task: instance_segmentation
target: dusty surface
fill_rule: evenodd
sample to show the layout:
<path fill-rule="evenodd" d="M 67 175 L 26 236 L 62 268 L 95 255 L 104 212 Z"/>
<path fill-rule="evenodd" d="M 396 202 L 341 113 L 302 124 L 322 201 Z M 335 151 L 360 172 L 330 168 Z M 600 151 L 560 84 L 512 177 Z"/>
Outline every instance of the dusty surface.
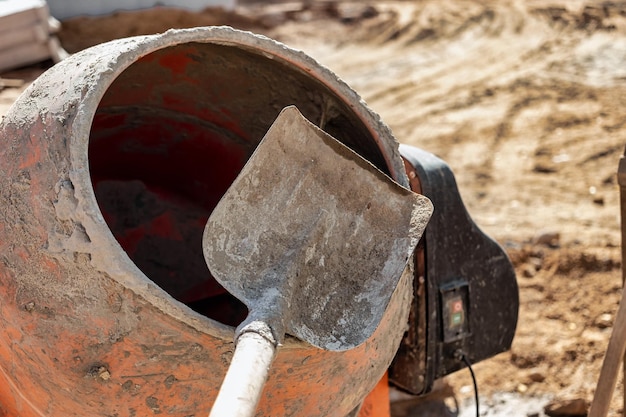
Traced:
<path fill-rule="evenodd" d="M 99 19 L 77 19 L 65 22 L 60 37 L 67 50 L 74 51 L 114 37 L 162 31 L 168 28 L 212 24 L 227 24 L 263 33 L 303 50 L 343 77 L 388 124 L 398 139 L 437 154 L 452 166 L 468 209 L 478 224 L 506 247 L 518 271 L 521 305 L 519 325 L 512 350 L 475 366 L 479 387 L 488 415 L 539 415 L 545 402 L 576 399 L 591 400 L 618 303 L 621 284 L 620 260 L 619 195 L 615 172 L 626 141 L 626 2 L 462 0 L 452 2 L 420 1 L 337 2 L 279 3 L 270 6 L 251 1 L 235 14 L 215 10 L 197 14 L 159 10 L 138 18 L 123 14 Z M 473 395 L 468 371 L 462 371 L 446 379 L 451 388 L 434 396 L 455 396 L 461 404 Z M 498 396 L 488 399 L 493 393 L 514 393 L 539 409 L 515 408 L 516 412 L 499 411 Z M 0 115 L 21 90 L 11 87 L 0 92 Z M 32 79 L 44 66 L 3 74 L 7 78 Z M 621 380 L 611 408 L 612 415 L 622 414 Z M 407 405 L 397 412 L 418 414 L 414 405 Z M 471 401 L 458 415 L 471 415 Z M 451 405 L 446 412 L 456 415 Z"/>

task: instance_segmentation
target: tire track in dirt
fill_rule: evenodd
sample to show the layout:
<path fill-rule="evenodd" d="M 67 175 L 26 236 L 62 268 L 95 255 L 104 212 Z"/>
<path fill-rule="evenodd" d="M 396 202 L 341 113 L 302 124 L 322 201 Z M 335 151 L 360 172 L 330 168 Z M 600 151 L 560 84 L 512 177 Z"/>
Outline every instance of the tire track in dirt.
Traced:
<path fill-rule="evenodd" d="M 581 240 L 579 222 L 595 228 L 581 239 L 597 244 L 618 244 L 616 217 L 602 207 L 615 209 L 613 177 L 624 137 L 621 133 L 607 135 L 610 126 L 621 125 L 623 119 L 614 108 L 617 91 L 626 91 L 626 84 L 615 75 L 622 76 L 619 65 L 613 64 L 605 90 L 589 83 L 593 72 L 611 65 L 608 58 L 625 49 L 616 39 L 624 39 L 624 32 L 604 28 L 602 21 L 594 21 L 593 33 L 586 29 L 585 4 L 580 2 L 575 10 L 559 7 L 546 7 L 537 2 L 465 1 L 450 3 L 432 2 L 379 2 L 379 17 L 347 32 L 351 39 L 329 37 L 326 45 L 295 43 L 344 78 L 390 126 L 400 141 L 418 146 L 439 155 L 453 167 L 463 192 L 470 210 L 479 223 L 499 239 L 529 239 L 538 233 L 537 217 L 543 218 L 545 228 L 558 227 L 566 241 Z M 613 25 L 619 20 L 620 10 L 607 12 Z M 580 200 L 580 189 L 592 190 L 585 202 Z M 526 220 L 523 211 L 533 206 L 532 218 Z M 589 158 L 594 154 L 602 154 L 597 164 Z M 558 198 L 545 189 L 561 192 Z M 590 144 L 589 138 L 603 138 Z"/>
<path fill-rule="evenodd" d="M 483 394 L 496 391 L 518 392 L 528 396 L 550 394 L 560 398 L 592 398 L 619 293 L 619 204 L 615 177 L 618 161 L 626 143 L 625 103 L 626 91 L 623 70 L 626 65 L 625 3 L 556 2 L 548 7 L 542 2 L 471 1 L 439 2 L 428 0 L 417 2 L 378 2 L 379 17 L 336 34 L 325 24 L 326 33 L 307 25 L 308 38 L 289 38 L 289 44 L 303 49 L 343 77 L 388 124 L 401 142 L 413 144 L 441 156 L 454 168 L 462 195 L 475 221 L 508 248 L 519 277 L 521 306 L 519 324 L 512 350 L 475 366 Z M 448 379 L 461 397 L 471 392 L 469 375 L 461 371 Z M 534 240 L 544 230 L 560 236 L 555 249 Z M 620 413 L 620 385 L 614 398 L 612 416 Z M 313 35 L 325 36 L 325 42 L 313 42 Z M 305 29 L 292 26 L 286 29 L 291 34 Z"/>
<path fill-rule="evenodd" d="M 170 27 L 220 23 L 252 28 L 309 53 L 344 78 L 392 128 L 399 140 L 438 154 L 453 167 L 467 206 L 479 225 L 505 245 L 517 269 L 521 300 L 520 320 L 512 351 L 476 365 L 482 395 L 502 391 L 591 399 L 621 288 L 616 165 L 626 143 L 626 10 L 626 1 L 557 0 L 547 4 L 541 0 L 509 2 L 504 0 L 412 1 L 393 0 L 376 2 L 312 0 L 305 6 L 283 1 L 279 8 L 291 10 L 281 15 L 262 7 L 245 14 L 244 18 L 211 10 L 195 16 L 167 11 L 90 20 L 80 19 L 67 27 L 67 39 L 75 45 L 115 37 L 120 26 L 130 34 Z M 471 393 L 469 375 L 461 371 L 448 379 L 461 396 Z M 561 235 L 555 246 L 534 241 L 541 228 Z M 615 395 L 611 415 L 618 415 L 621 407 L 619 393 Z M 352 10 L 368 10 L 354 21 Z M 91 39 L 89 28 L 99 28 Z"/>

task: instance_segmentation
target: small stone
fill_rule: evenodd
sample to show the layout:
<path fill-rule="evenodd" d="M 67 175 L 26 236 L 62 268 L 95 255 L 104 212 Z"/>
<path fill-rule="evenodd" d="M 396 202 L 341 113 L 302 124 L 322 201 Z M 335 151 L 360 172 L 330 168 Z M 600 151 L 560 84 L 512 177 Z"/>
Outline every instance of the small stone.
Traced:
<path fill-rule="evenodd" d="M 595 196 L 592 201 L 593 201 L 593 203 L 597 205 L 604 206 L 605 202 L 604 197 L 602 196 Z"/>
<path fill-rule="evenodd" d="M 517 386 L 517 390 L 518 392 L 523 394 L 527 392 L 528 390 L 528 386 L 525 384 L 520 384 Z"/>
<path fill-rule="evenodd" d="M 104 367 L 100 367 L 98 371 L 98 377 L 103 380 L 109 380 L 111 376 L 110 372 Z"/>
<path fill-rule="evenodd" d="M 558 171 L 556 167 L 552 164 L 551 164 L 544 162 L 537 162 L 533 168 L 533 172 L 545 174 L 549 174 L 554 173 Z"/>
<path fill-rule="evenodd" d="M 527 264 L 523 264 L 520 268 L 521 275 L 525 278 L 532 278 L 536 276 L 537 270 L 533 265 L 526 263 Z"/>
<path fill-rule="evenodd" d="M 567 400 L 555 400 L 544 407 L 544 413 L 550 417 L 562 417 L 566 416 L 571 417 L 582 417 L 587 416 L 589 405 L 588 401 L 580 398 Z"/>
<path fill-rule="evenodd" d="M 538 245 L 544 245 L 552 247 L 558 247 L 560 242 L 560 233 L 555 231 L 543 231 L 536 235 L 532 242 Z"/>
<path fill-rule="evenodd" d="M 473 389 L 472 386 L 468 385 L 463 385 L 459 390 L 460 393 L 463 394 L 467 394 L 471 392 L 472 392 Z"/>
<path fill-rule="evenodd" d="M 534 256 L 532 256 L 528 258 L 527 262 L 535 267 L 536 270 L 540 270 L 542 267 L 544 262 L 542 258 Z"/>
<path fill-rule="evenodd" d="M 91 367 L 87 373 L 87 376 L 94 378 L 99 378 L 105 381 L 109 380 L 111 378 L 111 374 L 107 367 L 102 365 L 95 365 Z"/>
<path fill-rule="evenodd" d="M 603 329 L 611 327 L 613 323 L 613 319 L 611 314 L 605 313 L 597 317 L 595 321 L 595 326 L 598 328 Z"/>
<path fill-rule="evenodd" d="M 540 383 L 544 381 L 545 381 L 546 377 L 543 373 L 538 371 L 534 371 L 529 374 L 528 377 L 532 382 Z"/>
<path fill-rule="evenodd" d="M 584 329 L 580 336 L 581 342 L 585 342 L 587 345 L 592 346 L 597 344 L 602 345 L 606 343 L 608 336 L 602 331 L 597 329 L 590 328 Z"/>

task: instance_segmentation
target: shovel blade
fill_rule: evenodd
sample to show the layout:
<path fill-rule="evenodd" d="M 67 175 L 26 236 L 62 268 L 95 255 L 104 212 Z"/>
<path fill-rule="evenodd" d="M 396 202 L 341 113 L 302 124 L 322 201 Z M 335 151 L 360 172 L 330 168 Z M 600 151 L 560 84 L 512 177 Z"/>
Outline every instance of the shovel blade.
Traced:
<path fill-rule="evenodd" d="M 323 349 L 339 351 L 355 347 L 369 338 L 378 326 L 391 297 L 432 213 L 432 206 L 429 200 L 400 186 L 360 156 L 306 120 L 294 106 L 282 111 L 234 182 L 211 214 L 204 232 L 203 249 L 209 269 L 220 284 L 249 307 L 250 314 L 246 322 L 261 320 L 269 324 L 279 341 L 285 332 Z"/>

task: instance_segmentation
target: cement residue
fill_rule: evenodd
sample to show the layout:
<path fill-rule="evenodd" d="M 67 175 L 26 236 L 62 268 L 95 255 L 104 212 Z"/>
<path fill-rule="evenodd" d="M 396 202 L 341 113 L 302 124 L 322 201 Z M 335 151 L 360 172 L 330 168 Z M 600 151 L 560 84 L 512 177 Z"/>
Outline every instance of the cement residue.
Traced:
<path fill-rule="evenodd" d="M 544 408 L 550 401 L 550 396 L 526 396 L 516 393 L 495 393 L 493 396 L 485 398 L 479 398 L 480 417 L 507 417 L 511 416 L 528 417 L 544 417 Z M 463 400 L 456 415 L 457 417 L 472 417 L 476 416 L 475 407 L 475 402 L 473 399 Z"/>
<path fill-rule="evenodd" d="M 418 146 L 443 158 L 455 172 L 466 205 L 481 228 L 502 242 L 514 259 L 520 285 L 521 315 L 512 351 L 475 365 L 482 399 L 497 391 L 517 392 L 521 398 L 547 394 L 557 397 L 592 399 L 621 290 L 620 257 L 619 196 L 616 179 L 617 164 L 626 143 L 625 92 L 622 66 L 626 36 L 621 2 L 555 1 L 526 0 L 515 4 L 503 0 L 442 2 L 431 0 L 417 2 L 391 1 L 370 2 L 379 12 L 376 16 L 350 23 L 313 13 L 295 4 L 296 11 L 275 11 L 274 29 L 253 28 L 302 49 L 342 76 L 387 122 L 401 142 Z M 472 396 L 470 375 L 463 370 L 449 378 L 463 405 L 463 413 L 473 414 L 473 408 L 461 401 Z M 612 402 L 611 415 L 621 414 L 621 381 Z M 119 23 L 111 17 L 97 31 L 112 31 Z M 541 235 L 559 235 L 556 243 L 541 243 Z M 167 20 L 173 15 L 164 11 L 153 18 Z M 0 93 L 0 99 L 15 92 L 8 88 Z M 94 25 L 87 18 L 80 25 Z M 89 41 L 97 42 L 97 38 L 82 37 Z"/>
<path fill-rule="evenodd" d="M 411 400 L 398 400 L 392 403 L 392 417 L 476 417 L 476 403 L 474 398 L 459 399 L 448 389 L 435 391 L 428 397 Z M 530 396 L 517 393 L 501 392 L 496 392 L 489 396 L 479 395 L 479 412 L 481 417 L 547 417 L 543 410 L 553 400 L 551 395 L 536 395 Z M 464 387 L 464 391 L 468 392 L 473 390 L 470 386 Z"/>

